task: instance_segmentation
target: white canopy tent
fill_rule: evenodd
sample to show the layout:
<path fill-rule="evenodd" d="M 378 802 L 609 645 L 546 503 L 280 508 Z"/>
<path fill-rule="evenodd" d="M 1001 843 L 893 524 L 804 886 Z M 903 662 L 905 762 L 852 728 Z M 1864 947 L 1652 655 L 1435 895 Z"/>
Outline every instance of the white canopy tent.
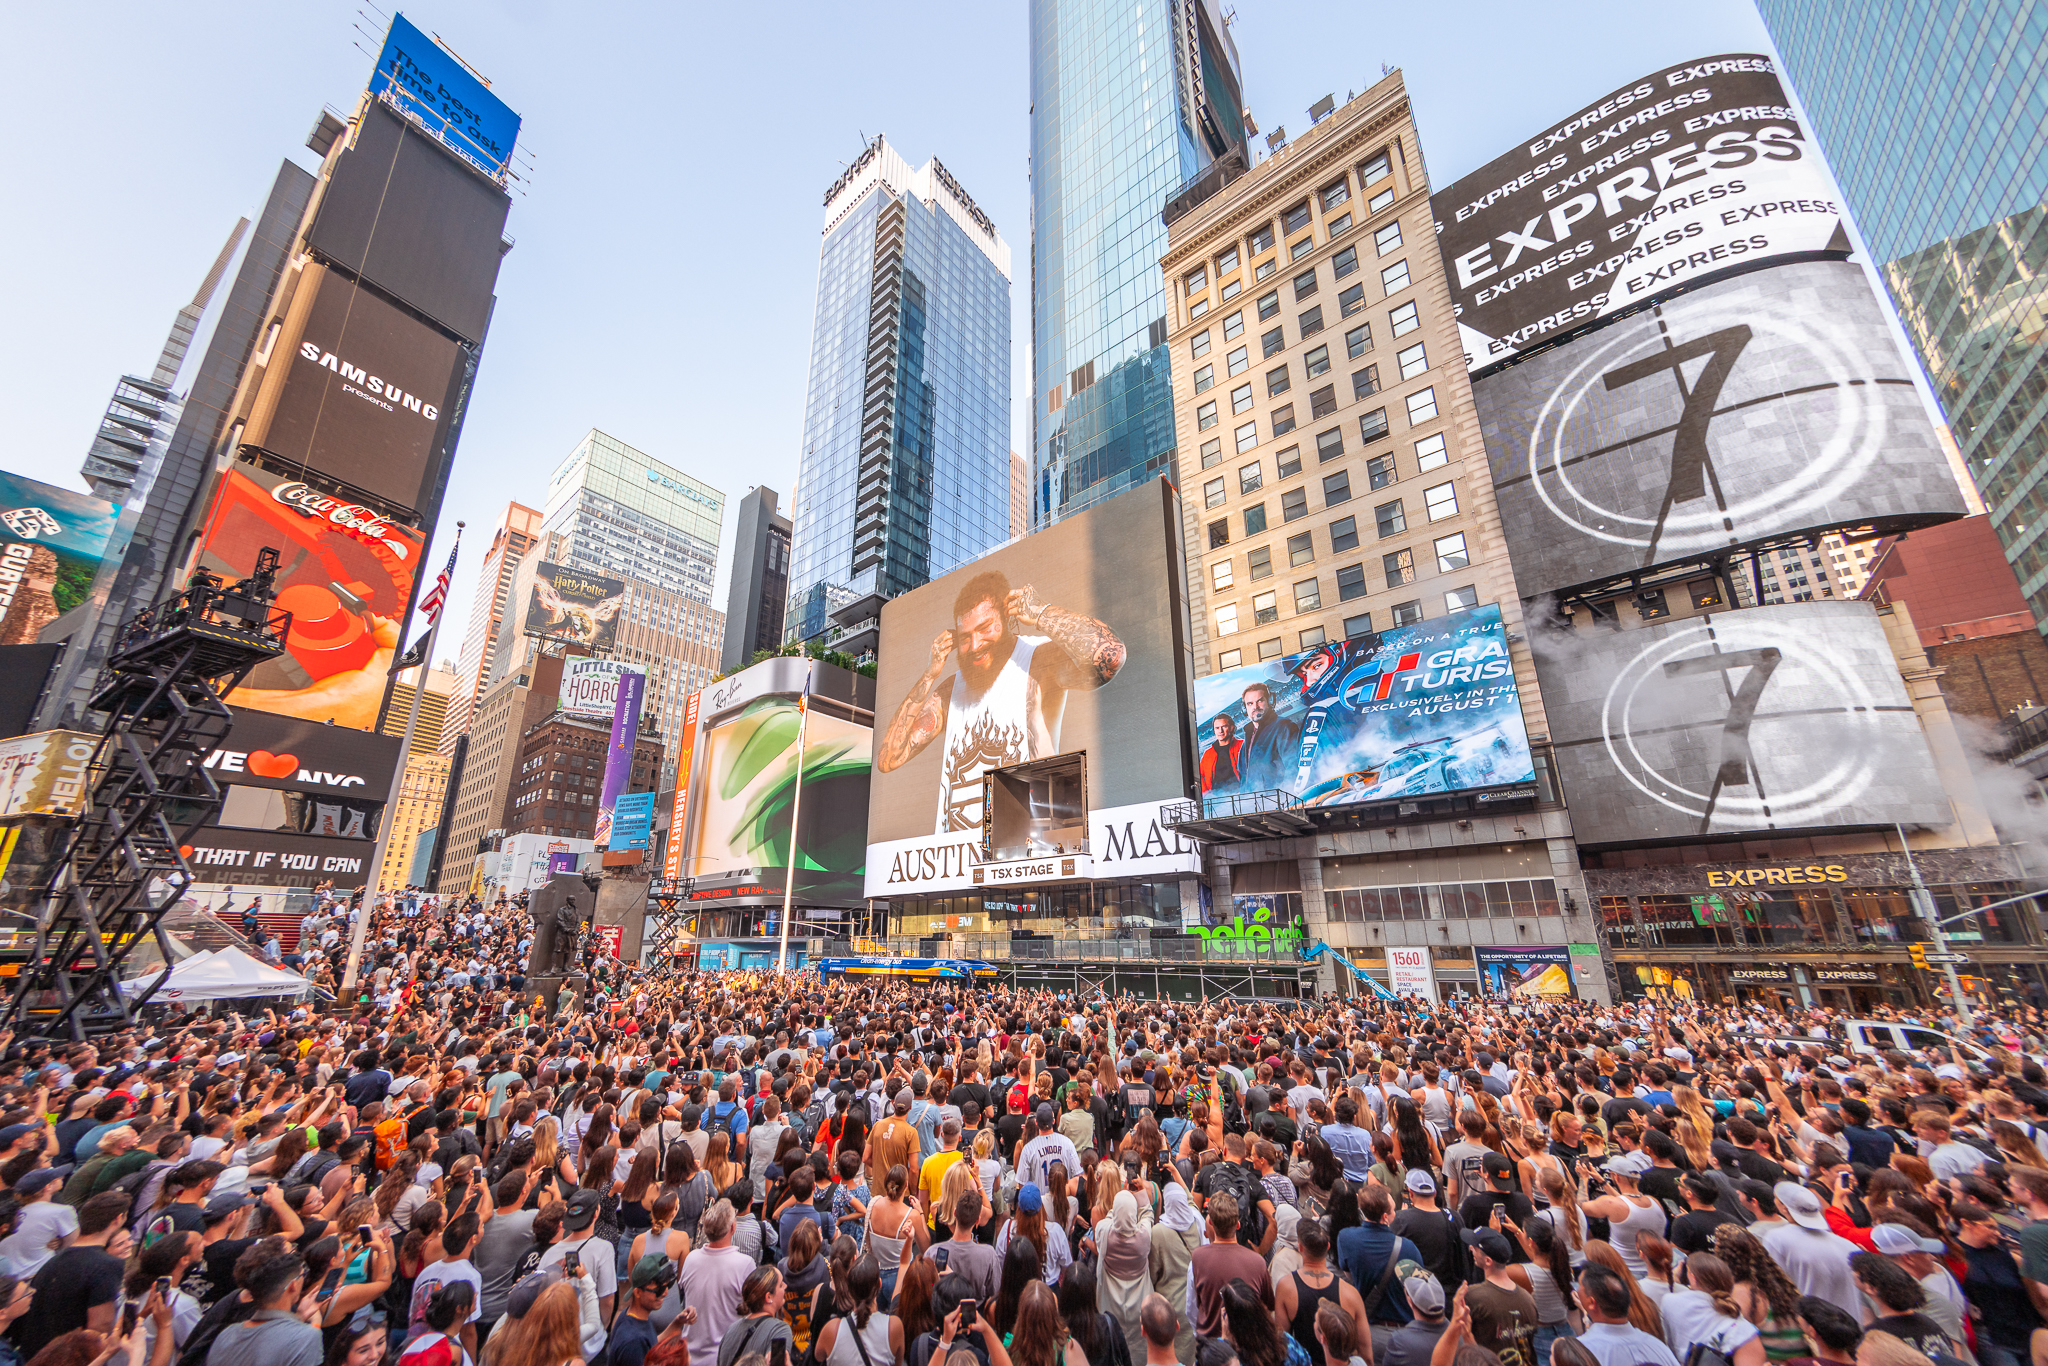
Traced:
<path fill-rule="evenodd" d="M 300 996 L 315 989 L 306 979 L 258 961 L 235 947 L 228 947 L 218 951 L 198 953 L 176 965 L 151 999 L 168 1003 L 270 996 Z M 123 986 L 130 995 L 138 995 L 162 977 L 159 973 L 131 980 Z"/>

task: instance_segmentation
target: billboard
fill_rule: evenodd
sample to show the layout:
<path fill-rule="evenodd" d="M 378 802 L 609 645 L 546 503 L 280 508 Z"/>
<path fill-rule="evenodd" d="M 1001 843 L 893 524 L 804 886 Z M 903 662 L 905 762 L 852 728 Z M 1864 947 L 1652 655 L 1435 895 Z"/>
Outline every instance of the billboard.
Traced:
<path fill-rule="evenodd" d="M 1410 997 L 1433 1003 L 1437 1001 L 1435 981 L 1430 962 L 1430 950 L 1426 947 L 1404 947 L 1389 945 L 1386 949 L 1390 988 L 1396 997 Z"/>
<path fill-rule="evenodd" d="M 421 532 L 310 484 L 238 462 L 224 472 L 204 526 L 198 564 L 232 581 L 249 575 L 262 548 L 275 547 L 282 553 L 276 605 L 294 614 L 285 655 L 260 665 L 227 700 L 236 706 L 363 730 L 374 730 L 403 616 L 410 602 L 425 542 Z"/>
<path fill-rule="evenodd" d="M 454 151 L 494 176 L 505 172 L 522 121 L 464 63 L 442 48 L 399 13 L 393 19 L 368 88 L 370 95 L 388 95 Z"/>
<path fill-rule="evenodd" d="M 380 802 L 387 798 L 402 742 L 400 736 L 346 729 L 235 706 L 230 733 L 203 763 L 219 784 L 321 794 L 343 795 Z"/>
<path fill-rule="evenodd" d="M 613 806 L 609 848 L 613 850 L 644 849 L 649 847 L 656 794 L 649 792 L 620 794 Z"/>
<path fill-rule="evenodd" d="M 444 408 L 461 379 L 464 356 L 461 344 L 337 272 L 322 273 L 308 267 L 305 284 L 316 290 L 272 411 L 259 432 L 253 425 L 247 440 L 280 459 L 323 474 L 408 511 L 425 507 L 439 478 L 436 451 L 446 426 Z"/>
<path fill-rule="evenodd" d="M 1602 844 L 1820 826 L 1946 825 L 1953 819 L 1929 750 L 1874 607 L 1863 602 L 1831 600 L 1771 606 L 1660 621 L 1624 631 L 1593 627 L 1532 637 L 1556 763 L 1581 844 Z"/>
<path fill-rule="evenodd" d="M 702 691 L 690 692 L 685 701 L 679 736 L 675 770 L 676 776 L 668 838 L 665 846 L 663 875 L 673 879 L 681 874 L 692 776 Z"/>
<path fill-rule="evenodd" d="M 1282 791 L 1301 806 L 1336 806 L 1530 782 L 1535 773 L 1498 606 L 1491 604 L 1195 679 L 1196 744 L 1201 747 L 1204 803 L 1239 793 Z"/>
<path fill-rule="evenodd" d="M 1823 158 L 1801 129 L 1769 57 L 1730 53 L 1666 68 L 1596 101 L 1432 196 L 1431 204 L 1469 368 L 1482 369 L 1692 282 L 1775 259 L 1849 255 L 1850 247 Z"/>
<path fill-rule="evenodd" d="M 876 898 L 995 886 L 1011 882 L 1071 879 L 1163 879 L 1198 876 L 1202 869 L 1201 845 L 1165 822 L 1165 808 L 1177 802 L 1157 801 L 1089 811 L 1087 852 L 1044 859 L 999 860 L 988 858 L 976 831 L 872 843 L 867 850 L 866 896 Z M 1035 867 L 1052 866 L 1044 877 L 1027 876 Z"/>
<path fill-rule="evenodd" d="M 1519 589 L 1528 596 L 1808 530 L 1867 524 L 1893 529 L 1949 520 L 1965 512 L 1956 481 L 1861 267 L 1845 262 L 1791 263 L 1701 287 L 1476 381 L 1472 388 Z"/>
<path fill-rule="evenodd" d="M 760 874 L 756 880 L 779 891 L 790 857 L 792 814 L 797 801 L 798 735 L 803 728 L 801 826 L 797 841 L 795 895 L 805 901 L 861 902 L 866 851 L 873 733 L 868 727 L 830 714 L 813 705 L 806 724 L 794 696 L 761 696 L 711 722 L 695 742 L 696 797 L 686 814 L 690 838 L 686 874 L 700 878 L 752 869 Z"/>
<path fill-rule="evenodd" d="M 599 653 L 612 649 L 624 600 L 625 582 L 542 560 L 537 567 L 524 630 L 527 635 L 583 646 Z"/>
<path fill-rule="evenodd" d="M 1479 995 L 1490 998 L 1568 997 L 1573 995 L 1571 954 L 1566 946 L 1475 947 Z"/>
<path fill-rule="evenodd" d="M 100 737 L 67 730 L 52 730 L 0 740 L 0 817 L 35 815 L 74 816 L 81 814 L 89 803 L 88 770 Z"/>
<path fill-rule="evenodd" d="M 373 847 L 369 839 L 299 832 L 211 826 L 197 830 L 181 849 L 198 882 L 238 886 L 308 886 L 331 878 L 338 890 L 363 887 Z"/>
<path fill-rule="evenodd" d="M 615 713 L 621 675 L 630 673 L 645 676 L 644 666 L 606 659 L 576 657 L 565 659 L 557 709 L 566 714 L 593 719 L 611 719 Z"/>
<path fill-rule="evenodd" d="M 984 776 L 992 770 L 1059 755 L 1085 754 L 1085 807 L 1091 810 L 1183 795 L 1187 792 L 1186 707 L 1182 668 L 1186 608 L 1179 582 L 1179 501 L 1169 485 L 1156 480 L 1028 536 L 882 606 L 871 837 L 877 842 L 982 829 Z"/>
<path fill-rule="evenodd" d="M 625 792 L 631 780 L 646 684 L 645 673 L 625 673 L 619 677 L 611 731 L 607 747 L 594 832 L 595 841 L 599 847 L 609 849 L 616 802 Z"/>
<path fill-rule="evenodd" d="M 111 503 L 10 473 L 0 473 L 0 646 L 33 645 L 44 626 L 89 598 L 120 509 Z"/>

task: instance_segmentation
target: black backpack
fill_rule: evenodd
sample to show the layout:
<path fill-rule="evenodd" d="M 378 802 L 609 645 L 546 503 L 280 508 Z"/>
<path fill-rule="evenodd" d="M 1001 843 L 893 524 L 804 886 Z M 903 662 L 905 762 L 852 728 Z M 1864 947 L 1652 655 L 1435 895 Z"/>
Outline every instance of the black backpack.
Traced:
<path fill-rule="evenodd" d="M 716 1104 L 712 1107 L 707 1128 L 708 1133 L 724 1133 L 729 1136 L 733 1135 L 735 1118 L 744 1113 L 742 1108 L 736 1100 L 730 1108 L 721 1115 Z"/>
<path fill-rule="evenodd" d="M 1226 1161 L 1216 1165 L 1211 1196 L 1226 1192 L 1232 1195 L 1238 1206 L 1237 1240 L 1241 1245 L 1256 1249 L 1262 1241 L 1265 1229 L 1265 1219 L 1257 1204 L 1265 1195 L 1256 1175 L 1241 1164 Z"/>

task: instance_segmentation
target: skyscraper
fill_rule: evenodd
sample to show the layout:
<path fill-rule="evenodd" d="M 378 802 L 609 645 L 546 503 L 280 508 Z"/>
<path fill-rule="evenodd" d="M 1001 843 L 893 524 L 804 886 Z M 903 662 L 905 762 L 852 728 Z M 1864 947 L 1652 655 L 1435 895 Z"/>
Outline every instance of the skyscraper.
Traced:
<path fill-rule="evenodd" d="M 523 610 L 524 604 L 513 606 L 509 593 L 519 564 L 539 536 L 542 519 L 540 512 L 512 501 L 502 517 L 480 567 L 477 585 L 462 641 L 448 707 L 448 721 L 437 746 L 443 754 L 452 754 L 456 738 L 467 731 L 477 702 L 494 675 L 493 662 L 504 617 L 508 610 Z"/>
<path fill-rule="evenodd" d="M 556 562 L 595 574 L 631 579 L 707 603 L 711 601 L 724 503 L 723 492 L 594 428 L 551 476 L 542 530 L 556 537 Z"/>
<path fill-rule="evenodd" d="M 2048 385 L 2048 338 L 2039 321 L 2048 296 L 2048 146 L 2039 133 L 2048 120 L 2048 1 L 1963 0 L 1939 7 L 1899 0 L 1844 7 L 1811 0 L 1759 0 L 1759 6 L 1930 380 L 2038 623 L 2048 620 L 2048 414 L 2040 400 Z"/>
<path fill-rule="evenodd" d="M 780 647 L 787 600 L 792 526 L 789 519 L 778 512 L 779 495 L 765 486 L 752 489 L 742 500 L 735 537 L 732 573 L 725 617 L 720 669 L 729 672 L 748 665 L 758 650 L 773 650 Z"/>
<path fill-rule="evenodd" d="M 1170 363 L 1166 345 L 1168 306 L 1158 264 L 1168 245 L 1161 212 L 1178 187 L 1212 172 L 1224 181 L 1248 169 L 1239 64 L 1217 0 L 1034 0 L 1031 6 L 1033 375 L 1032 521 L 1037 527 L 1171 470 L 1176 445 Z"/>
<path fill-rule="evenodd" d="M 1009 538 L 1010 318 L 1009 250 L 991 221 L 936 158 L 915 169 L 879 135 L 827 192 L 803 446 L 791 516 L 793 536 L 786 638 L 806 641 L 827 632 L 835 612 L 902 593 L 967 562 Z M 856 653 L 873 639 L 854 624 L 828 639 Z"/>

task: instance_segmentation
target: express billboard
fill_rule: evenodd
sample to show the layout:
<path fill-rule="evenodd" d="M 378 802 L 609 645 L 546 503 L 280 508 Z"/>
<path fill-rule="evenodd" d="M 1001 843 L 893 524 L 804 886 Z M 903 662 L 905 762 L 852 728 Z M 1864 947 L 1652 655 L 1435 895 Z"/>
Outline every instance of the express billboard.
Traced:
<path fill-rule="evenodd" d="M 1482 369 L 1699 279 L 1781 257 L 1847 256 L 1850 248 L 1824 161 L 1799 124 L 1769 56 L 1726 54 L 1672 66 L 1610 93 L 1435 194 L 1431 202 L 1469 368 Z"/>
<path fill-rule="evenodd" d="M 1204 806 L 1244 793 L 1281 791 L 1302 806 L 1337 806 L 1531 782 L 1535 773 L 1498 605 L 1486 605 L 1210 675 L 1194 681 Z"/>
<path fill-rule="evenodd" d="M 1521 593 L 1533 595 L 1802 532 L 1869 524 L 1888 531 L 1949 520 L 1965 512 L 1956 480 L 1861 268 L 1846 262 L 1786 264 L 1703 286 L 1475 381 L 1472 387 L 1503 525 Z"/>
<path fill-rule="evenodd" d="M 114 504 L 17 475 L 0 472 L 0 646 L 33 644 L 44 625 L 89 598 L 120 509 Z"/>
<path fill-rule="evenodd" d="M 494 176 L 505 172 L 522 120 L 463 63 L 441 47 L 399 13 L 393 19 L 368 88 L 372 95 L 388 93 L 448 146 Z"/>
<path fill-rule="evenodd" d="M 794 695 L 761 696 L 713 720 L 694 743 L 695 798 L 686 809 L 690 833 L 686 873 L 700 878 L 751 870 L 778 890 L 791 860 L 792 821 L 797 821 L 795 894 L 807 902 L 860 903 L 866 854 L 873 733 L 869 728 L 812 706 L 806 720 Z M 798 791 L 799 733 L 802 737 L 800 796 Z"/>
<path fill-rule="evenodd" d="M 582 646 L 601 653 L 611 649 L 616 637 L 619 616 L 624 605 L 625 582 L 542 560 L 537 566 L 524 629 L 527 635 Z"/>
<path fill-rule="evenodd" d="M 874 787 L 869 832 L 875 842 L 982 830 L 984 779 L 992 771 L 1056 756 L 1085 755 L 1085 806 L 1091 810 L 1186 795 L 1188 783 L 1183 655 L 1186 607 L 1179 576 L 1179 507 L 1170 485 L 1158 480 L 1095 506 L 884 604 L 881 615 Z"/>
<path fill-rule="evenodd" d="M 285 655 L 260 665 L 228 699 L 233 705 L 362 730 L 375 730 L 402 617 L 410 601 L 425 540 L 419 531 L 303 480 L 289 478 L 244 462 L 225 471 L 204 525 L 198 564 L 232 581 L 249 575 L 265 546 L 281 551 L 277 605 L 294 614 Z"/>

